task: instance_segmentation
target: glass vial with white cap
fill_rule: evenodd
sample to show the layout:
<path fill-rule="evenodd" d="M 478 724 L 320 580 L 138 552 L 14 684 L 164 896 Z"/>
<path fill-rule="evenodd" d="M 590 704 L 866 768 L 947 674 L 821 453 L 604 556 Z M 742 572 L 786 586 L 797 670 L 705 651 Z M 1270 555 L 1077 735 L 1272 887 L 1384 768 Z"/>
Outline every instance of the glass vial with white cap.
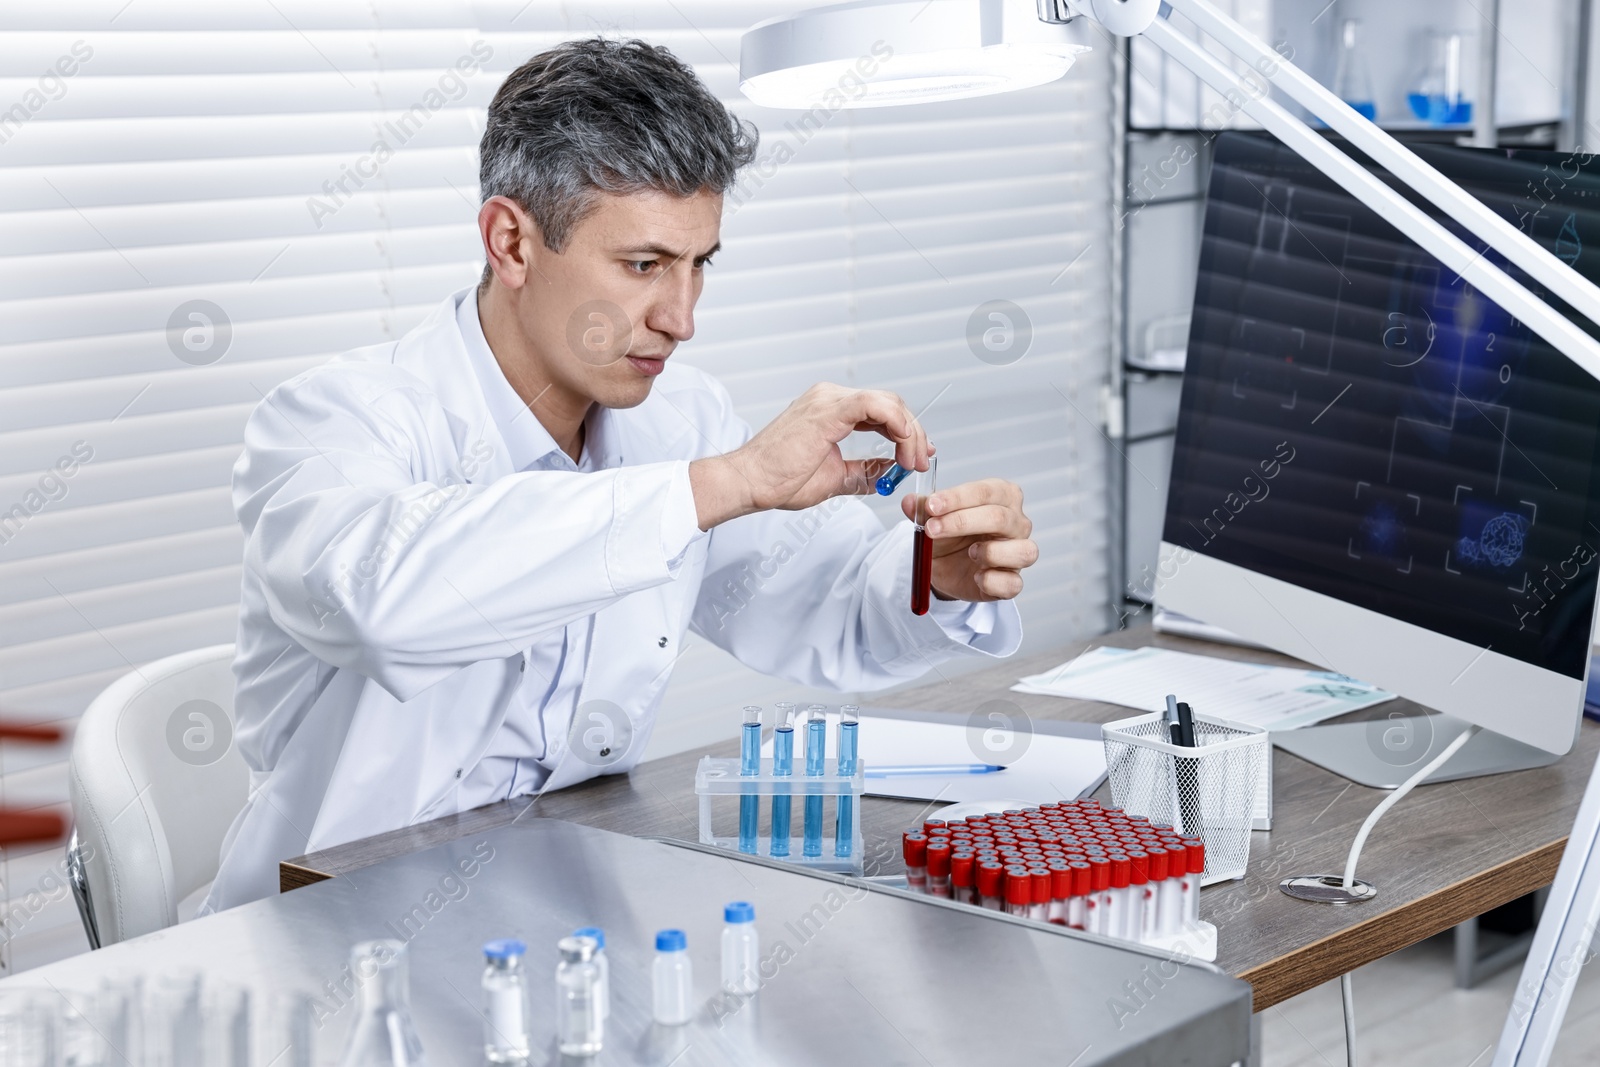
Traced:
<path fill-rule="evenodd" d="M 568 937 L 557 942 L 560 959 L 556 973 L 557 1000 L 556 1011 L 558 1050 L 563 1056 L 593 1056 L 601 1051 L 603 1036 L 603 1022 L 599 1012 L 600 972 L 593 959 L 598 948 L 594 939 L 587 937 Z"/>
<path fill-rule="evenodd" d="M 527 1026 L 527 986 L 524 965 L 525 943 L 514 939 L 498 939 L 487 942 L 483 947 L 486 965 L 481 982 L 485 1000 L 484 1029 L 485 1057 L 490 1064 L 527 1064 L 529 1053 Z"/>
<path fill-rule="evenodd" d="M 654 1022 L 665 1025 L 681 1025 L 689 1022 L 692 1016 L 692 967 L 686 948 L 686 935 L 682 930 L 671 929 L 658 932 L 655 943 L 657 953 L 652 966 L 652 1005 Z"/>
<path fill-rule="evenodd" d="M 572 936 L 593 938 L 597 945 L 594 961 L 600 972 L 600 987 L 599 1008 L 600 1016 L 603 1021 L 609 1017 L 610 987 L 609 976 L 609 965 L 606 950 L 606 939 L 603 929 L 596 927 L 584 927 L 574 931 Z"/>
<path fill-rule="evenodd" d="M 755 994 L 759 988 L 759 939 L 754 923 L 754 909 L 751 903 L 740 901 L 727 904 L 724 911 L 725 925 L 721 937 L 721 975 L 722 987 L 726 992 L 741 995 Z"/>

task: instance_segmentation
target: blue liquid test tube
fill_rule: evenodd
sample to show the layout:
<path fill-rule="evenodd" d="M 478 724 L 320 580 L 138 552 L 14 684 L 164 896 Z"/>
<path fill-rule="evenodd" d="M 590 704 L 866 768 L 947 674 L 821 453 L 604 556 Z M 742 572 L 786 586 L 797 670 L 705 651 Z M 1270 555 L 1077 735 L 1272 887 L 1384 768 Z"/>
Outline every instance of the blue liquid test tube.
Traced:
<path fill-rule="evenodd" d="M 748 706 L 743 709 L 744 714 L 741 736 L 741 753 L 740 776 L 757 776 L 760 771 L 760 706 Z M 740 796 L 739 852 L 749 854 L 756 854 L 759 822 L 759 794 L 749 793 Z"/>
<path fill-rule="evenodd" d="M 821 705 L 812 705 L 808 713 L 805 757 L 806 761 L 805 772 L 807 777 L 821 777 L 824 773 L 826 734 L 826 718 Z M 804 857 L 819 858 L 822 854 L 821 846 L 823 813 L 823 798 L 821 794 L 807 794 L 804 805 L 803 852 Z"/>
<path fill-rule="evenodd" d="M 857 758 L 858 706 L 844 705 L 840 708 L 841 718 L 838 730 L 838 772 L 841 777 L 853 776 L 856 772 Z M 854 814 L 853 807 L 853 797 L 841 794 L 837 801 L 837 816 L 834 855 L 838 858 L 851 858 L 853 854 Z"/>
<path fill-rule="evenodd" d="M 780 702 L 775 705 L 777 713 L 773 737 L 774 751 L 773 774 L 778 777 L 791 777 L 793 772 L 794 729 L 791 720 L 795 704 L 789 702 Z M 792 796 L 776 792 L 772 799 L 770 856 L 783 859 L 790 855 Z"/>
<path fill-rule="evenodd" d="M 899 484 L 912 472 L 895 462 L 883 475 L 876 480 L 875 486 L 877 494 L 881 496 L 891 496 Z"/>

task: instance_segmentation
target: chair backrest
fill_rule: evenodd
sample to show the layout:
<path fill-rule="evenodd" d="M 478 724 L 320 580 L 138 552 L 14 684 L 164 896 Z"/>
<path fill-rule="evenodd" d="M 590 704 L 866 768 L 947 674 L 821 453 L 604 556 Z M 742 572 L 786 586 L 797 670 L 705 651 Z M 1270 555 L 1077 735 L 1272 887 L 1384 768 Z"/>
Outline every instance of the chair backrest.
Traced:
<path fill-rule="evenodd" d="M 216 876 L 222 839 L 248 796 L 249 771 L 234 742 L 232 643 L 182 653 L 139 667 L 110 685 L 91 704 L 78 723 L 69 764 L 70 797 L 94 915 L 103 946 L 175 924 L 178 902 Z"/>

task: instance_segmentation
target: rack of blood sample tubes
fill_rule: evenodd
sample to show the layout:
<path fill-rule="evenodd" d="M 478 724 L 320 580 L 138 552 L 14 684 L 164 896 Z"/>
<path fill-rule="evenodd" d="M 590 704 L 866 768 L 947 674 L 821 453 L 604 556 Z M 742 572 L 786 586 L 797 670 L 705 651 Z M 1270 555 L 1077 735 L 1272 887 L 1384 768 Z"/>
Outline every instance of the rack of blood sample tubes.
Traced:
<path fill-rule="evenodd" d="M 903 832 L 903 851 L 909 890 L 1022 918 L 1063 926 L 1102 936 L 1183 952 L 1194 959 L 1215 960 L 1216 927 L 1199 919 L 1198 902 L 1206 851 L 1202 839 L 1178 835 L 1172 828 L 1086 799 L 947 821 L 934 818 Z"/>
<path fill-rule="evenodd" d="M 772 756 L 761 756 L 763 708 L 751 706 L 743 709 L 739 758 L 703 757 L 696 770 L 700 843 L 817 869 L 862 875 L 864 864 L 859 812 L 864 787 L 864 764 L 857 758 L 859 721 L 855 705 L 843 705 L 831 732 L 822 704 L 799 710 L 792 704 L 779 703 L 767 718 L 772 730 Z M 714 816 L 717 798 L 738 798 L 738 836 L 718 836 Z M 796 841 L 793 809 L 800 808 L 800 832 Z M 835 758 L 828 758 L 829 733 L 833 733 Z M 762 806 L 770 809 L 763 821 Z"/>

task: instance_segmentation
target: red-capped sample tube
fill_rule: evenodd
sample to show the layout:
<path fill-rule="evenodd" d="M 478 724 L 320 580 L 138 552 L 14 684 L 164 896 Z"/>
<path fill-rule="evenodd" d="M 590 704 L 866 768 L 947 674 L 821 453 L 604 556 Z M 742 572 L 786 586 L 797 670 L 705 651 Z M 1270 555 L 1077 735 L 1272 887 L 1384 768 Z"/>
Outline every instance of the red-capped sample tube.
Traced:
<path fill-rule="evenodd" d="M 929 471 L 916 473 L 915 500 L 914 541 L 911 592 L 911 611 L 917 615 L 926 615 L 930 607 L 933 554 L 933 544 L 926 531 L 928 497 L 936 491 L 936 457 L 929 457 Z"/>
<path fill-rule="evenodd" d="M 914 892 L 927 892 L 927 837 L 922 832 L 908 831 L 903 836 L 903 852 L 909 889 Z"/>
<path fill-rule="evenodd" d="M 998 862 L 987 862 L 979 865 L 976 876 L 976 888 L 979 905 L 988 910 L 1000 911 L 1005 909 L 1002 897 L 1005 870 L 1004 865 Z"/>

